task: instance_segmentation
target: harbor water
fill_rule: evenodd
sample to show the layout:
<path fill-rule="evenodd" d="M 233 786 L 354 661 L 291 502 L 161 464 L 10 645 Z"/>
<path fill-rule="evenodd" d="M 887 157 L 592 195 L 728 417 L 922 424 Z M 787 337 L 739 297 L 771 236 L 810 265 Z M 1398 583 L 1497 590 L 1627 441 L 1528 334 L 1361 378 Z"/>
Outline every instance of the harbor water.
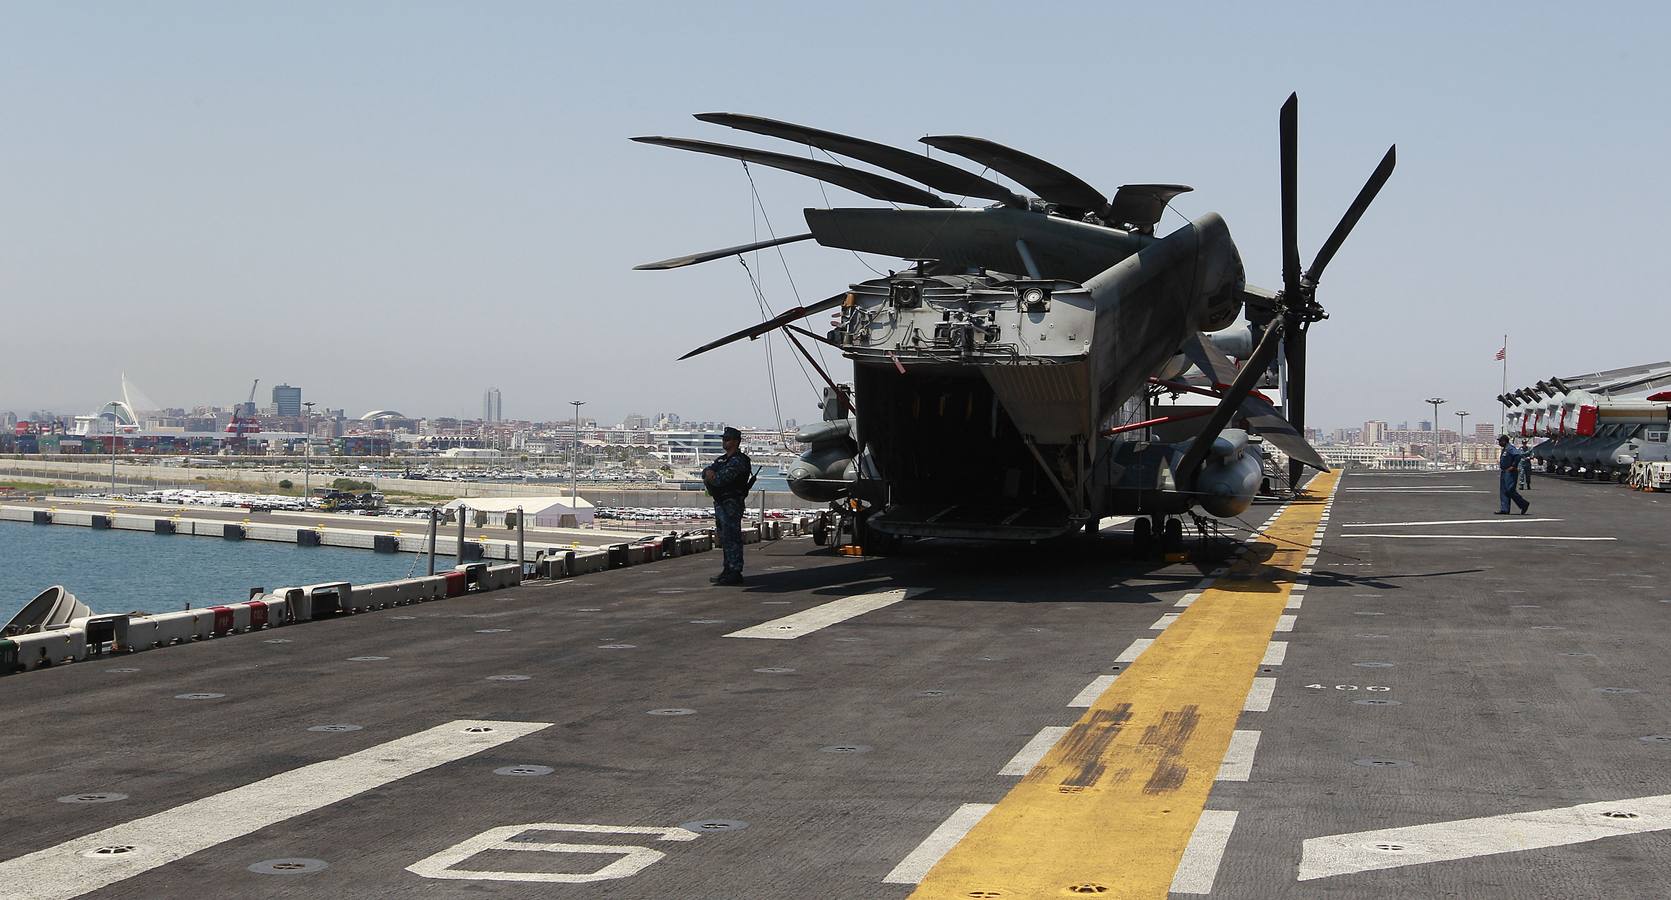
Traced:
<path fill-rule="evenodd" d="M 417 554 L 384 554 L 340 547 L 308 547 L 268 541 L 234 541 L 187 535 L 166 536 L 146 532 L 0 522 L 0 625 L 9 619 L 29 600 L 49 586 L 59 583 L 98 613 L 167 611 L 244 600 L 252 586 L 274 588 L 335 580 L 368 583 L 404 577 L 409 571 L 424 572 L 427 557 Z M 437 557 L 437 568 L 449 568 L 456 562 L 450 557 Z"/>

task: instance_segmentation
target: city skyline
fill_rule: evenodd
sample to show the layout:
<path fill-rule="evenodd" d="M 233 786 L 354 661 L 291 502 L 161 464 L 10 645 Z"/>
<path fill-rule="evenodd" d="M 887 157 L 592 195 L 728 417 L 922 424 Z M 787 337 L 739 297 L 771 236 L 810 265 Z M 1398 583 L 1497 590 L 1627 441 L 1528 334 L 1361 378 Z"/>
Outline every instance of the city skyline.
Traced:
<path fill-rule="evenodd" d="M 784 309 L 904 264 L 803 244 L 772 252 L 671 272 L 632 272 L 643 261 L 802 230 L 802 208 L 873 204 L 832 186 L 629 144 L 632 134 L 665 133 L 729 140 L 689 114 L 720 108 L 776 116 L 905 146 L 932 132 L 981 134 L 1052 160 L 1098 185 L 1176 180 L 1196 189 L 1175 199 L 1161 230 L 1212 210 L 1225 216 L 1252 284 L 1279 284 L 1276 109 L 1292 90 L 1301 95 L 1300 246 L 1313 254 L 1380 152 L 1397 141 L 1401 167 L 1329 270 L 1323 301 L 1332 315 L 1310 331 L 1311 422 L 1404 418 L 1435 394 L 1488 418 L 1502 377 L 1494 355 L 1509 332 L 1509 383 L 1662 358 L 1651 329 L 1560 327 L 1579 303 L 1590 322 L 1621 323 L 1658 290 L 1658 212 L 1669 194 L 1656 148 L 1666 145 L 1671 62 L 1656 44 L 1671 16 L 1662 5 L 1625 5 L 1572 16 L 1565 6 L 1520 4 L 1511 11 L 1419 2 L 1377 11 L 1373 30 L 1353 8 L 1227 7 L 1206 20 L 1170 9 L 1070 3 L 1030 11 L 1039 34 L 1145 34 L 1121 45 L 1120 71 L 1152 75 L 1155 88 L 1123 92 L 1092 110 L 1059 83 L 1084 77 L 1081 55 L 1043 55 L 1021 69 L 965 66 L 967 45 L 990 40 L 989 24 L 963 7 L 859 3 L 841 9 L 725 6 L 670 11 L 651 29 L 631 7 L 599 7 L 577 17 L 559 5 L 506 2 L 490 17 L 462 7 L 358 8 L 224 7 L 185 16 L 166 7 L 37 5 L 13 9 L 0 42 L 11 75 L 2 86 L 13 128 L 0 160 L 17 173 L 1 215 L 6 296 L 15 334 L 0 382 L 0 409 L 38 406 L 83 411 L 110 399 L 104 369 L 65 364 L 67 352 L 133 372 L 161 398 L 234 402 L 281 357 L 292 372 L 331 373 L 330 405 L 470 415 L 487 383 L 512 394 L 523 417 L 559 419 L 576 392 L 612 417 L 654 401 L 718 420 L 813 419 L 822 382 L 775 337 L 676 362 L 688 349 Z M 795 42 L 755 41 L 746 55 L 714 57 L 742 36 L 807 33 L 852 52 L 844 79 L 808 65 Z M 898 99 L 894 68 L 908 58 L 924 93 L 986 102 L 930 106 Z M 1585 184 L 1553 199 L 1549 184 Z M 1263 52 L 1299 41 L 1305 54 Z"/>

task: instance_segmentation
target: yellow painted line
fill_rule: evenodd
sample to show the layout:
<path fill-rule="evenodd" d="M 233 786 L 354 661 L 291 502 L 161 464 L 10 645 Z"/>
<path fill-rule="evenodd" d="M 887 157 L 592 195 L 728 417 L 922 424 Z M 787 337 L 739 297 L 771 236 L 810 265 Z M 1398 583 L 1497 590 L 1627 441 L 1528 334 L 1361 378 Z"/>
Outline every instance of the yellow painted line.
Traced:
<path fill-rule="evenodd" d="M 1316 476 L 1305 497 L 1292 503 L 1265 533 L 1265 548 L 1240 560 L 1187 608 L 1086 712 L 1044 759 L 927 874 L 912 898 L 1049 898 L 1054 897 L 1165 898 L 1215 780 L 1243 706 L 1319 520 L 1338 483 L 1337 473 Z"/>

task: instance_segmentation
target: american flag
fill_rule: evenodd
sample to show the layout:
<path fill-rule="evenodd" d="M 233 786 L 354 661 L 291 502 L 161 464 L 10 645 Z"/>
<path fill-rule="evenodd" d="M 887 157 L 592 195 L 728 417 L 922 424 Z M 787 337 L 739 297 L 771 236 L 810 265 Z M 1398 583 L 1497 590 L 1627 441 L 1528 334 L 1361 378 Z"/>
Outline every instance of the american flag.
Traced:
<path fill-rule="evenodd" d="M 1504 361 L 1506 358 L 1506 346 L 1495 353 L 1495 361 Z"/>

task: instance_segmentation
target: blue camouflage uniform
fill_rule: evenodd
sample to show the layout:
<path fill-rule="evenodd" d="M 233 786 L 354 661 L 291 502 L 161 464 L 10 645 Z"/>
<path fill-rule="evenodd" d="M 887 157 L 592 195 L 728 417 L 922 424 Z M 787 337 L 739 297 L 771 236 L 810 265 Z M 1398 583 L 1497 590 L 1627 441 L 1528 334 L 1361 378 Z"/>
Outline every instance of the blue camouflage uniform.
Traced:
<path fill-rule="evenodd" d="M 1518 465 L 1519 483 L 1520 488 L 1524 490 L 1531 489 L 1532 459 L 1532 455 L 1523 441 Z"/>
<path fill-rule="evenodd" d="M 752 474 L 750 458 L 739 450 L 736 454 L 722 454 L 707 467 L 714 475 L 708 489 L 715 500 L 715 515 L 719 539 L 723 550 L 724 572 L 739 576 L 742 572 L 743 558 L 741 529 L 746 499 Z"/>
<path fill-rule="evenodd" d="M 1529 507 L 1529 502 L 1516 490 L 1519 479 L 1521 461 L 1525 454 L 1511 444 L 1504 446 L 1500 460 L 1500 513 L 1509 513 L 1511 501 L 1518 505 L 1524 514 Z"/>

